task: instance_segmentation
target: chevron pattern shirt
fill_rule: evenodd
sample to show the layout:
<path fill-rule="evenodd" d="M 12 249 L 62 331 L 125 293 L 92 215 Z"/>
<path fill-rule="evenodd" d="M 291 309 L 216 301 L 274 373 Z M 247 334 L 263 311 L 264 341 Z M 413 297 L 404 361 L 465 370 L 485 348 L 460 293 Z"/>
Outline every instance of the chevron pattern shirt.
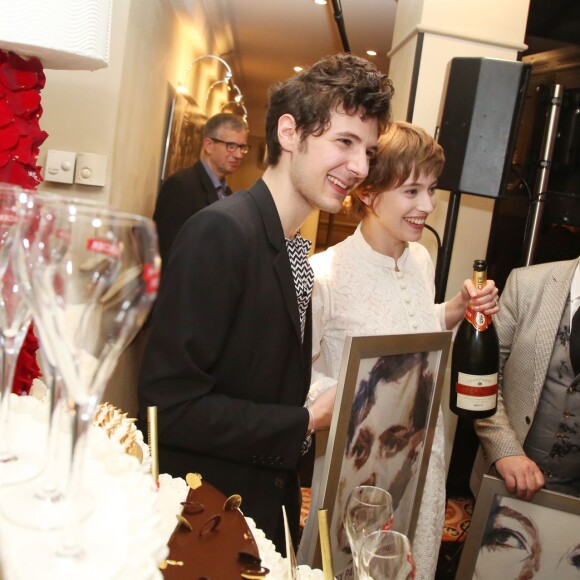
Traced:
<path fill-rule="evenodd" d="M 304 335 L 306 319 L 306 314 L 312 293 L 314 278 L 314 274 L 307 258 L 311 243 L 303 238 L 302 238 L 298 232 L 293 240 L 286 238 L 286 245 L 293 276 L 297 298 L 302 340 L 304 339 Z"/>

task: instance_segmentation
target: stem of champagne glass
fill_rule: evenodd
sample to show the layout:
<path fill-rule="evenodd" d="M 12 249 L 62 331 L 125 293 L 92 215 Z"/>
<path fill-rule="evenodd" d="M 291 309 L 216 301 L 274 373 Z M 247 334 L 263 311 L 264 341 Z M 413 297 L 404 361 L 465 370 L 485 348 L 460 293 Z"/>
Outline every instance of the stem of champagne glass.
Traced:
<path fill-rule="evenodd" d="M 87 404 L 82 405 L 75 402 L 68 406 L 73 409 L 74 419 L 72 437 L 72 451 L 69 478 L 69 483 L 65 500 L 67 513 L 65 524 L 60 546 L 57 552 L 57 556 L 74 559 L 81 559 L 85 554 L 80 537 L 81 511 L 79 506 L 83 496 L 82 490 L 83 482 L 84 461 L 86 453 L 87 433 L 92 417 Z"/>
<path fill-rule="evenodd" d="M 64 402 L 62 381 L 56 370 L 53 366 L 49 366 L 49 377 L 50 387 L 47 383 L 50 406 L 49 414 L 48 439 L 46 453 L 46 463 L 41 477 L 40 488 L 35 492 L 34 497 L 40 500 L 45 501 L 57 502 L 63 500 L 64 494 L 58 483 L 58 448 L 60 431 L 62 408 Z"/>
<path fill-rule="evenodd" d="M 10 396 L 12 389 L 18 355 L 23 344 L 28 325 L 27 323 L 24 328 L 13 336 L 0 335 L 0 344 L 2 351 L 2 394 L 0 406 L 0 463 L 5 463 L 18 459 L 10 450 L 9 431 L 9 418 Z"/>

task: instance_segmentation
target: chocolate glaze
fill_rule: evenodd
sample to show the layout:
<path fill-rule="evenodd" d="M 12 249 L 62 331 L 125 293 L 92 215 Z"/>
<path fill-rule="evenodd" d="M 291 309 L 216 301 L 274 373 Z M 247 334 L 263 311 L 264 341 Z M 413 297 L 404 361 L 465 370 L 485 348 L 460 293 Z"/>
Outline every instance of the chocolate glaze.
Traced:
<path fill-rule="evenodd" d="M 203 578 L 210 580 L 239 580 L 244 569 L 248 567 L 248 562 L 239 559 L 239 553 L 244 552 L 254 558 L 256 562 L 260 562 L 258 547 L 241 511 L 237 509 L 224 511 L 225 496 L 209 483 L 204 482 L 199 488 L 189 490 L 187 501 L 201 502 L 205 507 L 203 512 L 194 514 L 182 513 L 191 525 L 192 531 L 187 530 L 184 526 L 178 526 L 171 536 L 168 544 L 170 552 L 167 559 L 185 562 L 183 566 L 169 566 L 161 572 L 166 580 L 196 580 Z M 213 531 L 200 535 L 200 530 L 209 519 L 217 513 L 222 519 Z"/>

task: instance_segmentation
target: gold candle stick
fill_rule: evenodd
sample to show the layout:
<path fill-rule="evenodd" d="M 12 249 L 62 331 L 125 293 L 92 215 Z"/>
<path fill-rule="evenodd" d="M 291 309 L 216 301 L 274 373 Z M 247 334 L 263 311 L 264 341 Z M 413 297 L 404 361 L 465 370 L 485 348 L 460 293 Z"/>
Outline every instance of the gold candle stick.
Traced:
<path fill-rule="evenodd" d="M 324 580 L 334 580 L 334 573 L 331 552 L 329 531 L 327 515 L 328 509 L 319 509 L 317 515 L 318 515 L 319 535 L 320 539 L 322 562 L 322 567 L 324 575 Z"/>
<path fill-rule="evenodd" d="M 151 474 L 156 486 L 159 482 L 159 469 L 158 446 L 158 434 L 157 411 L 157 406 L 149 406 L 147 410 L 148 422 L 148 442 L 151 458 Z"/>

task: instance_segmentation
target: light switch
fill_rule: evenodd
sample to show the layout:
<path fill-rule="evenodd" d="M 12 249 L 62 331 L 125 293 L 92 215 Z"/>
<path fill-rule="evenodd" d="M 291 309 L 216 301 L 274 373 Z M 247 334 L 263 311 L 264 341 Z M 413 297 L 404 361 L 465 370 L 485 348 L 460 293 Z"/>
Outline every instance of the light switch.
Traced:
<path fill-rule="evenodd" d="M 94 186 L 104 186 L 106 181 L 106 176 L 107 156 L 90 153 L 78 153 L 76 157 L 75 183 Z"/>
<path fill-rule="evenodd" d="M 48 150 L 47 154 L 45 171 L 44 172 L 44 180 L 47 181 L 72 184 L 74 176 L 76 153 L 67 151 L 55 150 Z"/>

